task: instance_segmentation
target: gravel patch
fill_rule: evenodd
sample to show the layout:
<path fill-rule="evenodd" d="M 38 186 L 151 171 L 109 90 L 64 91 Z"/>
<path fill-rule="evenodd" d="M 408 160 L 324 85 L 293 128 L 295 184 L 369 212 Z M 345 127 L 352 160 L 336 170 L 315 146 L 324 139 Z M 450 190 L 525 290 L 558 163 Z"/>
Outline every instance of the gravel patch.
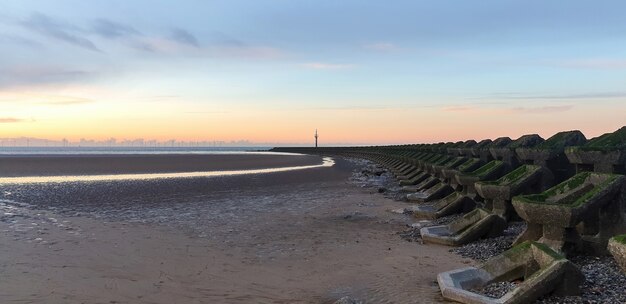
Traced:
<path fill-rule="evenodd" d="M 384 167 L 368 160 L 351 158 L 345 158 L 347 161 L 357 165 L 359 169 L 354 170 L 350 180 L 351 183 L 363 188 L 370 188 L 384 195 L 384 197 L 399 201 L 406 201 L 406 197 L 404 193 L 401 193 L 401 187 L 391 172 L 390 172 Z"/>
<path fill-rule="evenodd" d="M 476 293 L 489 297 L 499 299 L 507 293 L 515 288 L 517 284 L 513 282 L 509 282 L 505 281 L 506 282 L 496 282 L 485 286 L 479 289 L 472 289 L 469 291 Z"/>
<path fill-rule="evenodd" d="M 579 296 L 562 297 L 550 296 L 546 297 L 537 301 L 537 303 L 546 304 L 560 303 L 563 304 L 577 304 L 582 303 L 586 304 L 595 303 L 606 303 L 613 304 L 626 303 L 626 274 L 622 273 L 615 261 L 612 257 L 577 256 L 570 259 L 574 264 L 579 266 L 585 277 L 585 281 L 581 287 L 583 293 Z"/>
<path fill-rule="evenodd" d="M 450 251 L 458 254 L 466 258 L 470 258 L 481 261 L 484 261 L 492 257 L 500 254 L 510 248 L 512 243 L 519 234 L 526 228 L 526 222 L 514 222 L 509 223 L 509 227 L 505 230 L 503 235 L 498 237 L 479 240 L 450 250 Z"/>

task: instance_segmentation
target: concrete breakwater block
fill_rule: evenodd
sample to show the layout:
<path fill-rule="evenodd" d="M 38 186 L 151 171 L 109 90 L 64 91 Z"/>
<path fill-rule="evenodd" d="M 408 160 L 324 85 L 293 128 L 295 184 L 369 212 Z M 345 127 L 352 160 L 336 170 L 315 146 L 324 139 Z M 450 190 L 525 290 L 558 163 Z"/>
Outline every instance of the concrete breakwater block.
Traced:
<path fill-rule="evenodd" d="M 508 220 L 514 212 L 511 201 L 512 197 L 524 193 L 536 193 L 541 191 L 540 185 L 537 184 L 541 176 L 542 169 L 540 166 L 528 165 L 523 165 L 494 181 L 484 181 L 475 183 L 475 188 L 478 194 L 486 200 L 486 208 L 492 212 L 503 217 Z"/>
<path fill-rule="evenodd" d="M 456 179 L 456 175 L 471 172 L 479 168 L 483 163 L 480 159 L 476 158 L 469 158 L 464 162 L 459 165 L 455 168 L 445 168 L 441 169 L 441 173 L 442 179 L 455 188 L 459 186 Z"/>
<path fill-rule="evenodd" d="M 429 188 L 435 185 L 436 184 L 441 182 L 439 179 L 433 176 L 429 176 L 429 177 L 425 179 L 414 187 L 415 191 L 421 191 Z"/>
<path fill-rule="evenodd" d="M 409 173 L 408 173 L 405 175 L 401 175 L 396 177 L 400 182 L 404 181 L 409 180 L 422 173 L 422 171 L 416 168 L 414 170 Z"/>
<path fill-rule="evenodd" d="M 437 279 L 443 297 L 449 300 L 465 303 L 530 303 L 547 294 L 553 293 L 560 296 L 576 295 L 580 293 L 580 286 L 585 278 L 577 267 L 562 256 L 544 244 L 533 242 L 526 242 L 520 244 L 476 267 L 468 267 L 440 273 Z M 499 298 L 490 297 L 482 294 L 477 291 L 491 284 L 499 282 L 514 282 L 514 287 Z"/>
<path fill-rule="evenodd" d="M 447 162 L 443 164 L 434 165 L 433 168 L 433 175 L 434 175 L 442 179 L 446 178 L 445 177 L 443 173 L 443 170 L 448 169 L 455 169 L 467 161 L 467 158 L 463 157 L 456 157 L 451 159 Z"/>
<path fill-rule="evenodd" d="M 616 236 L 609 240 L 608 247 L 609 252 L 612 254 L 618 264 L 621 268 L 624 273 L 626 273 L 626 234 L 622 235 Z"/>
<path fill-rule="evenodd" d="M 502 217 L 492 214 L 482 208 L 478 208 L 447 225 L 441 225 L 422 228 L 420 231 L 423 241 L 427 243 L 435 243 L 450 246 L 459 246 L 479 239 L 485 237 L 493 237 L 501 235 L 508 225 Z"/>
<path fill-rule="evenodd" d="M 447 149 L 448 154 L 456 156 L 464 156 L 471 155 L 471 150 L 469 149 L 477 144 L 478 143 L 474 140 L 468 140 L 457 146 L 453 147 Z"/>
<path fill-rule="evenodd" d="M 398 183 L 402 186 L 406 186 L 419 184 L 430 176 L 427 172 L 421 171 L 420 170 L 417 174 L 409 179 L 405 180 L 402 180 Z"/>
<path fill-rule="evenodd" d="M 406 198 L 410 201 L 427 202 L 444 197 L 452 192 L 453 192 L 453 188 L 442 182 L 440 182 L 427 189 L 414 193 L 408 194 Z"/>
<path fill-rule="evenodd" d="M 495 160 L 494 160 L 469 173 L 460 173 L 455 176 L 456 181 L 458 185 L 462 186 L 462 192 L 467 195 L 473 198 L 476 194 L 474 186 L 476 182 L 481 181 L 494 179 L 500 177 L 503 172 L 504 168 L 504 162 Z"/>
<path fill-rule="evenodd" d="M 518 238 L 517 243 L 529 240 L 537 240 L 548 245 L 557 251 L 569 254 L 578 251 L 594 254 L 600 254 L 605 253 L 608 240 L 613 235 L 625 232 L 624 211 L 624 188 L 626 184 L 626 179 L 623 175 L 583 172 L 539 194 L 517 196 L 513 198 L 512 203 L 518 215 L 528 223 L 528 229 Z"/>
<path fill-rule="evenodd" d="M 575 169 L 573 165 L 569 163 L 565 154 L 565 148 L 571 146 L 576 146 L 586 144 L 586 137 L 579 131 L 565 131 L 557 133 L 540 144 L 531 148 L 527 147 L 521 147 L 515 149 L 518 159 L 527 164 L 532 164 L 541 166 L 545 169 L 544 176 L 545 188 L 549 187 L 570 177 L 575 173 Z"/>
<path fill-rule="evenodd" d="M 623 127 L 612 133 L 608 133 L 588 141 L 585 145 L 573 147 L 567 147 L 565 152 L 570 162 L 576 165 L 577 172 L 586 171 L 592 171 L 604 173 L 613 173 L 626 174 L 626 127 Z"/>
<path fill-rule="evenodd" d="M 444 165 L 453 160 L 454 160 L 454 158 L 449 156 L 446 156 L 441 158 L 436 161 L 426 164 L 425 163 L 424 170 L 434 175 L 438 171 L 435 169 Z"/>
<path fill-rule="evenodd" d="M 473 200 L 462 194 L 456 191 L 443 198 L 438 200 L 433 205 L 418 205 L 413 207 L 414 214 L 416 217 L 420 217 L 432 219 L 436 219 L 445 216 L 458 213 L 465 213 L 475 209 L 476 204 Z"/>

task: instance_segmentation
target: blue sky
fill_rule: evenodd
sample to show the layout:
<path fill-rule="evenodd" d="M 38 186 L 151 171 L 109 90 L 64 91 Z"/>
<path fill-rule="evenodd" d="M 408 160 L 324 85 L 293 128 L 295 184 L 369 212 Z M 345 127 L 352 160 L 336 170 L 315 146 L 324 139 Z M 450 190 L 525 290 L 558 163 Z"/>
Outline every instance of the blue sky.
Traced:
<path fill-rule="evenodd" d="M 626 18 L 622 17 L 626 7 L 624 1 L 215 1 L 0 1 L 0 122 L 1 136 L 139 137 L 300 142 L 309 140 L 311 129 L 320 128 L 335 142 L 412 142 L 520 135 L 535 132 L 545 137 L 564 129 L 581 129 L 590 137 L 619 128 L 626 120 Z M 423 125 L 442 124 L 442 129 L 419 127 Z M 366 121 L 379 121 L 377 127 Z"/>

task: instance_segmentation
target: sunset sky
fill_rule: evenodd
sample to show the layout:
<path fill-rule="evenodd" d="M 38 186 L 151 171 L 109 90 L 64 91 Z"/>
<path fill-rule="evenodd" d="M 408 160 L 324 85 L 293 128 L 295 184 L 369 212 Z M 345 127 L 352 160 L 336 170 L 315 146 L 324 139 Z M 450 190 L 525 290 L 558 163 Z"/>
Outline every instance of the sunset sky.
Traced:
<path fill-rule="evenodd" d="M 248 140 L 260 143 L 310 143 L 315 129 L 319 129 L 321 143 L 365 144 L 410 143 L 492 138 L 537 133 L 546 138 L 558 131 L 579 129 L 589 137 L 616 130 L 626 124 L 626 1 L 514 1 L 492 0 L 470 1 L 298 1 L 294 0 L 254 1 L 28 1 L 0 1 L 0 138 L 13 137 L 119 139 L 141 138 L 163 140 Z"/>

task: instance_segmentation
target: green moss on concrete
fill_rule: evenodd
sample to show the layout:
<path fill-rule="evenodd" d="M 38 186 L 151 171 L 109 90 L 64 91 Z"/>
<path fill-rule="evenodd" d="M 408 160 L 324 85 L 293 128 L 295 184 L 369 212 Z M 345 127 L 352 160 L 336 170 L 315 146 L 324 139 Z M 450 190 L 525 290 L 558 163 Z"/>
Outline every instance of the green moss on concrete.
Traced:
<path fill-rule="evenodd" d="M 545 253 L 556 260 L 562 260 L 566 258 L 560 254 L 552 249 L 547 245 L 538 242 L 532 241 L 525 241 L 511 248 L 503 253 L 506 257 L 512 257 L 523 253 L 531 249 L 533 246 Z"/>
<path fill-rule="evenodd" d="M 438 162 L 444 159 L 448 159 L 446 158 L 449 156 L 441 154 L 436 154 L 435 157 L 429 159 L 424 162 L 428 164 L 433 164 Z"/>
<path fill-rule="evenodd" d="M 474 146 L 471 148 L 474 148 L 481 149 L 489 146 L 493 141 L 489 139 L 486 139 L 479 142 Z"/>
<path fill-rule="evenodd" d="M 472 172 L 467 175 L 470 175 L 479 177 L 483 177 L 490 173 L 499 167 L 504 162 L 496 160 L 494 160 Z"/>
<path fill-rule="evenodd" d="M 626 148 L 626 125 L 618 130 L 612 133 L 608 133 L 595 138 L 590 140 L 587 144 L 581 147 L 582 150 L 598 150 L 602 151 L 607 150 L 623 149 Z"/>
<path fill-rule="evenodd" d="M 588 172 L 582 172 L 563 182 L 539 194 L 519 196 L 517 198 L 522 201 L 528 203 L 555 205 L 560 205 L 566 207 L 575 208 L 582 205 L 621 176 L 613 173 L 605 180 L 599 184 L 593 185 L 593 188 L 574 200 L 567 200 L 560 202 L 549 202 L 547 198 L 562 194 L 583 185 L 590 176 L 590 175 L 596 173 Z"/>
<path fill-rule="evenodd" d="M 472 158 L 467 161 L 459 166 L 458 169 L 461 172 L 467 172 L 468 168 L 469 168 L 480 162 L 480 160 L 478 159 Z"/>
<path fill-rule="evenodd" d="M 551 137 L 542 143 L 536 146 L 537 149 L 544 150 L 563 150 L 566 146 L 575 145 L 580 145 L 584 143 L 586 139 L 582 133 L 577 130 L 572 131 L 566 131 L 560 132 Z"/>
<path fill-rule="evenodd" d="M 440 159 L 439 159 L 432 164 L 435 165 L 443 165 L 451 161 L 454 161 L 454 158 L 453 158 L 446 156 Z"/>
<path fill-rule="evenodd" d="M 520 137 L 507 146 L 507 148 L 513 149 L 520 148 L 528 148 L 536 146 L 542 143 L 545 140 L 536 134 L 529 134 Z"/>
<path fill-rule="evenodd" d="M 552 249 L 547 245 L 542 243 L 536 242 L 531 243 L 537 248 L 550 256 L 556 260 L 562 260 L 566 259 L 564 256 L 558 253 Z"/>
<path fill-rule="evenodd" d="M 456 142 L 449 146 L 448 148 L 456 148 L 461 147 L 464 143 L 463 141 L 460 141 Z"/>
<path fill-rule="evenodd" d="M 518 196 L 518 198 L 526 202 L 533 203 L 545 203 L 548 198 L 568 191 L 577 187 L 583 184 L 588 177 L 590 176 L 591 172 L 582 172 L 563 182 L 539 194 L 528 195 Z"/>
<path fill-rule="evenodd" d="M 505 147 L 510 144 L 511 144 L 512 140 L 508 137 L 500 137 L 495 140 L 488 145 L 489 148 L 500 148 Z"/>
<path fill-rule="evenodd" d="M 525 251 L 529 250 L 533 243 L 532 241 L 526 241 L 514 246 L 503 253 L 504 255 L 508 257 L 517 255 L 522 253 Z"/>
<path fill-rule="evenodd" d="M 619 243 L 622 244 L 626 245 L 626 234 L 622 234 L 624 235 L 620 235 L 613 237 L 614 240 Z"/>
<path fill-rule="evenodd" d="M 583 195 L 574 201 L 570 206 L 573 207 L 577 207 L 582 205 L 586 202 L 592 197 L 594 196 L 601 191 L 615 180 L 618 176 L 614 175 L 597 185 L 595 185 L 593 189 L 587 192 Z"/>
<path fill-rule="evenodd" d="M 474 146 L 478 143 L 474 140 L 468 140 L 464 142 L 463 145 L 460 146 L 460 148 L 469 148 Z"/>
<path fill-rule="evenodd" d="M 496 185 L 505 185 L 510 184 L 521 179 L 539 168 L 538 166 L 528 165 L 523 165 L 521 166 L 495 181 L 481 182 L 485 184 Z"/>

